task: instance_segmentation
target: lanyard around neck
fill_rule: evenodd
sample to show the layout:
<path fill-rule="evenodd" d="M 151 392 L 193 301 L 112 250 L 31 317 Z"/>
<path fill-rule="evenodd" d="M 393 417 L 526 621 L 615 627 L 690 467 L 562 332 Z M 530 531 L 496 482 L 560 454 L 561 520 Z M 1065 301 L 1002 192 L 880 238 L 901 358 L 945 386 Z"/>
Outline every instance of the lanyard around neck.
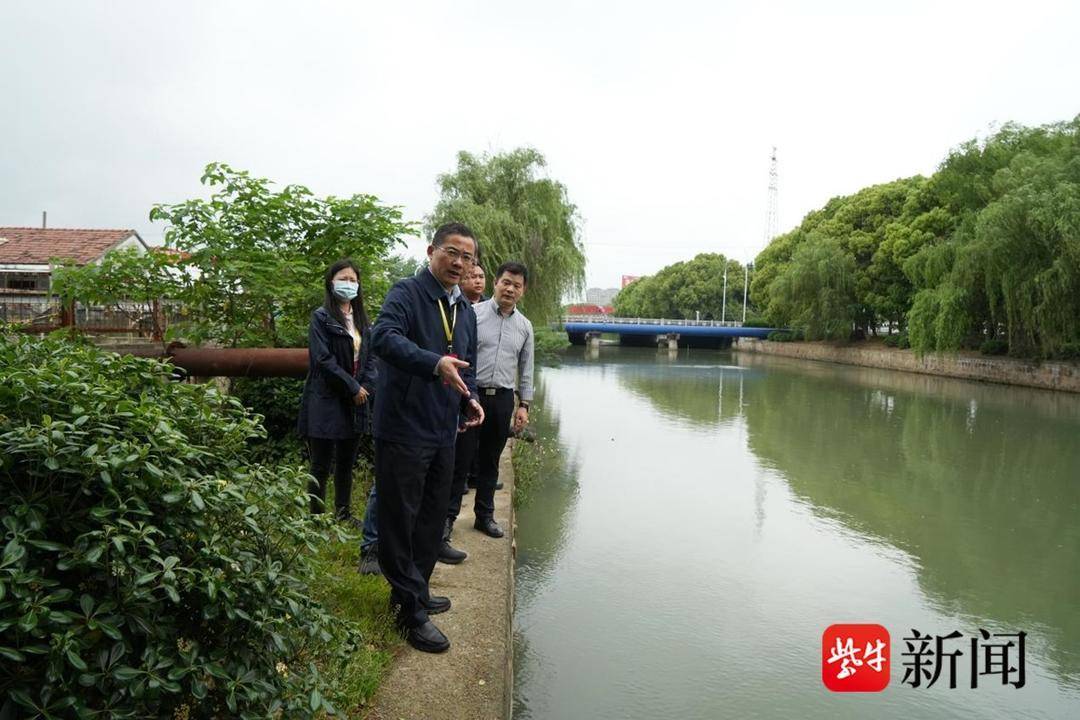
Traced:
<path fill-rule="evenodd" d="M 441 300 L 437 303 L 439 308 L 445 336 L 447 341 L 448 354 L 453 354 L 453 337 L 456 324 L 458 307 L 455 302 L 452 312 L 452 321 L 448 320 L 446 311 L 444 309 Z"/>

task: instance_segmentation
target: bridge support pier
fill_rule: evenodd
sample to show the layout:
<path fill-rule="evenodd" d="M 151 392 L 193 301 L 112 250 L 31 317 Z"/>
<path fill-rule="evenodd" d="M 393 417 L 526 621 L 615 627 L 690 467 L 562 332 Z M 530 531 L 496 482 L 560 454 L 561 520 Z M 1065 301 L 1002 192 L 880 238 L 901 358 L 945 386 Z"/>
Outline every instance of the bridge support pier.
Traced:
<path fill-rule="evenodd" d="M 669 333 L 657 336 L 657 344 L 658 348 L 662 348 L 666 346 L 667 349 L 677 351 L 678 347 L 678 342 L 681 336 L 677 333 Z"/>
<path fill-rule="evenodd" d="M 586 340 L 586 344 L 589 349 L 598 349 L 600 345 L 601 333 L 597 332 L 587 332 L 585 336 Z"/>

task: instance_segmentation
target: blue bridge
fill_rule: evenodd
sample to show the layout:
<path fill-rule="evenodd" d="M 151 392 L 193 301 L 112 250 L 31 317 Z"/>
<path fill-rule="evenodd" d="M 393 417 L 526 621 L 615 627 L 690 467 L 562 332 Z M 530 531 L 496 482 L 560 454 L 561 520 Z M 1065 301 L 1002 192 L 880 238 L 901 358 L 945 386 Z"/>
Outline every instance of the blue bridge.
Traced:
<path fill-rule="evenodd" d="M 741 337 L 765 338 L 776 328 L 742 327 L 742 322 L 628 318 L 595 315 L 591 316 L 567 316 L 562 323 L 571 342 L 576 345 L 598 344 L 601 334 L 618 334 L 620 344 L 631 345 L 656 345 L 674 348 L 678 346 L 720 348 L 729 347 L 733 339 Z"/>

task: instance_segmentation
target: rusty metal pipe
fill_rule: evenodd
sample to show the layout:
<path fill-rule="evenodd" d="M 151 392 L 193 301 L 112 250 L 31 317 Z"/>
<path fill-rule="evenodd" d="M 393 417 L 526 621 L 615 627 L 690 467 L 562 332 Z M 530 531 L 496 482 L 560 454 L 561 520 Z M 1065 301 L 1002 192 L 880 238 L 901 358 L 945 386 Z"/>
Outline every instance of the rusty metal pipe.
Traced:
<path fill-rule="evenodd" d="M 198 347 L 190 348 L 174 343 L 165 349 L 147 347 L 118 349 L 121 353 L 167 360 L 190 375 L 204 377 L 306 377 L 310 357 L 306 348 L 208 348 Z"/>
<path fill-rule="evenodd" d="M 246 348 L 234 349 L 212 348 L 173 348 L 169 359 L 173 364 L 185 370 L 191 375 L 207 377 L 216 376 L 241 377 L 306 377 L 310 357 L 306 348 Z"/>

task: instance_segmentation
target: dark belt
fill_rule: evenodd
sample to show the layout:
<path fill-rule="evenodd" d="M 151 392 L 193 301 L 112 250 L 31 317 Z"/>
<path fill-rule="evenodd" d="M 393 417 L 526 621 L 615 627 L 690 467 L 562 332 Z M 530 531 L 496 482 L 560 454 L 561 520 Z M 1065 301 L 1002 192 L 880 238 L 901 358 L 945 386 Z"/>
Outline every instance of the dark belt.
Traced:
<path fill-rule="evenodd" d="M 478 389 L 481 395 L 492 396 L 508 393 L 512 393 L 514 392 L 513 388 L 489 387 L 480 387 Z"/>

